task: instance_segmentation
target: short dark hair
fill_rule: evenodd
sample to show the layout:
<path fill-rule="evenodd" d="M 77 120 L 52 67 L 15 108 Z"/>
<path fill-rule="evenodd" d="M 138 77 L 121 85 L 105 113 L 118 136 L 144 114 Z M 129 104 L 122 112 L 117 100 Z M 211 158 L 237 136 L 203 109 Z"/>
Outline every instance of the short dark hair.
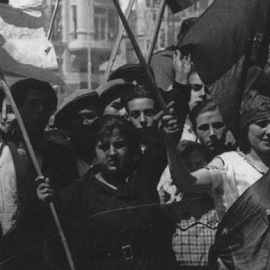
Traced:
<path fill-rule="evenodd" d="M 46 92 L 49 97 L 51 98 L 52 102 L 52 107 L 56 107 L 52 110 L 55 110 L 57 106 L 57 96 L 54 89 L 52 87 L 48 82 L 46 82 L 31 78 L 30 78 L 18 81 L 11 86 L 10 90 L 13 97 L 18 108 L 22 107 L 24 103 L 25 102 L 29 92 L 33 90 L 38 90 Z"/>
<path fill-rule="evenodd" d="M 127 112 L 129 111 L 128 108 L 128 103 L 133 100 L 135 99 L 146 98 L 152 99 L 154 102 L 154 107 L 158 112 L 158 108 L 157 103 L 153 94 L 145 89 L 145 87 L 137 85 L 136 85 L 133 90 L 132 92 L 131 92 L 126 96 L 122 99 L 121 100 L 122 103 L 125 108 L 126 108 Z"/>
<path fill-rule="evenodd" d="M 210 153 L 208 148 L 204 145 L 197 142 L 186 140 L 181 140 L 177 146 L 177 150 L 178 149 L 182 157 L 184 158 L 189 154 L 196 151 L 201 152 L 207 162 L 207 164 L 210 160 Z"/>
<path fill-rule="evenodd" d="M 214 99 L 210 99 L 200 102 L 194 106 L 189 115 L 190 117 L 191 122 L 194 128 L 196 128 L 197 124 L 196 120 L 199 115 L 203 113 L 211 111 L 215 111 L 215 110 L 219 109 L 217 104 Z"/>
<path fill-rule="evenodd" d="M 94 126 L 95 134 L 94 138 L 95 144 L 96 145 L 98 141 L 103 141 L 109 139 L 115 129 L 118 129 L 125 140 L 126 140 L 129 154 L 132 158 L 138 153 L 141 153 L 140 146 L 140 144 L 138 134 L 135 128 L 132 124 L 132 123 L 123 118 L 119 116 L 111 115 L 104 115 L 95 121 Z"/>

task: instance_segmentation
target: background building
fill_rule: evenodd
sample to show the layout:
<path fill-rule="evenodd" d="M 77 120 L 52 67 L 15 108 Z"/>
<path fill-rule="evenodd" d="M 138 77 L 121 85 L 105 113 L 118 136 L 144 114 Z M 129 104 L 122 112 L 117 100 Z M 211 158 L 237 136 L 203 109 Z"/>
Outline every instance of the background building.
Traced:
<path fill-rule="evenodd" d="M 114 42 L 117 35 L 120 22 L 112 0 L 66 0 L 61 2 L 53 29 L 52 40 L 54 44 L 58 58 L 59 66 L 59 74 L 72 89 L 81 89 L 89 87 L 93 89 L 97 88 L 101 83 Z M 130 25 L 144 55 L 146 55 L 159 9 L 161 0 L 136 0 L 129 21 Z M 166 9 L 156 45 L 155 50 L 160 50 L 174 43 L 181 24 L 183 20 L 189 17 L 199 16 L 214 0 L 201 0 L 190 8 L 182 12 L 173 15 L 168 7 Z M 129 41 L 126 35 L 124 34 L 113 69 L 126 63 L 134 63 L 138 62 L 137 58 Z M 46 0 L 51 14 L 55 4 L 55 0 Z M 123 0 L 121 5 L 127 6 L 128 0 Z M 59 95 L 67 95 L 60 91 Z"/>

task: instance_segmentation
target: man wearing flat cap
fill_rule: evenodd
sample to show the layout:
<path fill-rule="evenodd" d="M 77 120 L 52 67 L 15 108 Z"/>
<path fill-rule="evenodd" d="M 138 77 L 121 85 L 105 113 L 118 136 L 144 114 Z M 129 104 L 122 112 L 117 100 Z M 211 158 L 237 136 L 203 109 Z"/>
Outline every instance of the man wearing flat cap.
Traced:
<path fill-rule="evenodd" d="M 66 131 L 70 137 L 73 150 L 76 160 L 77 168 L 78 172 L 78 176 L 82 176 L 87 172 L 90 167 L 93 160 L 94 152 L 94 147 L 92 138 L 94 134 L 93 125 L 94 121 L 98 118 L 99 114 L 99 98 L 97 92 L 85 89 L 83 90 L 77 90 L 69 96 L 64 100 L 55 116 L 54 124 L 58 128 Z"/>
<path fill-rule="evenodd" d="M 116 80 L 109 81 L 103 86 L 98 89 L 98 91 L 102 93 L 100 93 L 100 102 L 101 110 L 103 115 L 118 115 L 126 117 L 126 111 L 122 102 L 120 101 L 126 96 L 134 91 L 135 85 L 131 83 L 127 83 L 122 80 L 123 79 L 114 79 Z"/>

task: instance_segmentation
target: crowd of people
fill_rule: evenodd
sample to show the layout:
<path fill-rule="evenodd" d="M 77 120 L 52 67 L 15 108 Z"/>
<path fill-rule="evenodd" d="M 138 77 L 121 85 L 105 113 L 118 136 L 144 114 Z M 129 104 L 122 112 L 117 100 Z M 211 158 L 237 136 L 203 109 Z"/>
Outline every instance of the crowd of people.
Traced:
<path fill-rule="evenodd" d="M 142 67 L 138 64 L 124 65 L 112 73 L 107 83 L 96 90 L 76 90 L 58 106 L 56 93 L 49 83 L 31 79 L 21 80 L 12 85 L 11 91 L 27 131 L 45 177 L 37 177 L 17 121 L 3 95 L 1 113 L 0 186 L 0 269 L 55 270 L 70 269 L 65 253 L 50 212 L 49 203 L 55 204 L 77 269 L 109 270 L 159 270 L 198 270 L 209 269 L 209 251 L 214 242 L 218 226 L 225 214 L 239 197 L 268 171 L 270 164 L 270 98 L 254 85 L 246 91 L 239 111 L 241 119 L 241 133 L 236 139 L 227 127 L 216 102 L 192 65 L 192 54 L 183 55 L 177 46 L 172 46 L 167 51 L 153 55 L 151 67 L 167 106 L 165 111 L 161 109 L 149 86 Z M 168 137 L 174 141 L 178 158 L 172 158 L 167 147 Z M 195 20 L 191 18 L 183 23 L 178 42 Z M 222 261 L 218 261 L 216 269 L 227 269 Z M 47 124 L 53 116 L 53 124 Z"/>

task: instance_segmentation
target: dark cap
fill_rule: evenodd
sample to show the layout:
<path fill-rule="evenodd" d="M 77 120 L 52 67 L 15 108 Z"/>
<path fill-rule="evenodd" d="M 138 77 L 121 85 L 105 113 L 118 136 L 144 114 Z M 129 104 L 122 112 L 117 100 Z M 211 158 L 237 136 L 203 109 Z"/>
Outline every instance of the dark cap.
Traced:
<path fill-rule="evenodd" d="M 270 97 L 261 94 L 256 90 L 249 90 L 244 97 L 242 101 L 240 110 L 241 120 L 241 127 L 243 128 L 248 126 L 256 122 L 266 120 L 270 120 Z"/>
<path fill-rule="evenodd" d="M 33 90 L 38 90 L 44 92 L 49 97 L 50 97 L 51 104 L 55 111 L 57 104 L 57 96 L 54 89 L 53 88 L 48 82 L 42 81 L 32 78 L 28 78 L 26 79 L 20 80 L 16 82 L 11 86 L 10 90 L 16 103 L 16 104 L 19 108 L 23 105 L 26 100 L 28 93 L 32 91 Z"/>
<path fill-rule="evenodd" d="M 119 79 L 123 79 L 126 82 L 131 82 L 129 83 L 136 81 L 137 84 L 144 84 L 146 80 L 145 78 L 144 71 L 140 64 L 126 64 L 122 66 L 121 66 L 110 74 L 109 80 Z"/>
<path fill-rule="evenodd" d="M 100 100 L 101 110 L 104 111 L 107 106 L 113 101 L 119 98 L 123 99 L 123 98 L 131 93 L 135 87 L 135 85 L 131 83 L 126 83 L 120 80 L 111 80 L 113 81 L 109 81 L 104 85 L 97 90 L 100 94 Z"/>
<path fill-rule="evenodd" d="M 97 93 L 93 90 L 86 89 L 80 90 L 80 89 L 75 91 L 64 99 L 59 108 L 55 116 L 54 124 L 59 128 L 63 128 L 65 129 L 66 122 L 68 119 L 70 115 L 75 114 L 79 111 L 84 109 L 88 109 L 88 108 L 97 112 L 98 114 L 99 106 L 99 98 Z"/>

